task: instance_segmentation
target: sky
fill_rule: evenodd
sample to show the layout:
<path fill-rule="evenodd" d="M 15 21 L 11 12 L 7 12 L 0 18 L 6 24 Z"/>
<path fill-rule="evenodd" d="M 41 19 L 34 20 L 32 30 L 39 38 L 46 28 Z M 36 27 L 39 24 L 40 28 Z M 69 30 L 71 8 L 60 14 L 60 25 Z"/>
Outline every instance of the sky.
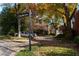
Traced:
<path fill-rule="evenodd" d="M 0 13 L 2 11 L 2 7 L 0 7 Z"/>
<path fill-rule="evenodd" d="M 0 4 L 0 13 L 2 11 L 1 2 Z"/>

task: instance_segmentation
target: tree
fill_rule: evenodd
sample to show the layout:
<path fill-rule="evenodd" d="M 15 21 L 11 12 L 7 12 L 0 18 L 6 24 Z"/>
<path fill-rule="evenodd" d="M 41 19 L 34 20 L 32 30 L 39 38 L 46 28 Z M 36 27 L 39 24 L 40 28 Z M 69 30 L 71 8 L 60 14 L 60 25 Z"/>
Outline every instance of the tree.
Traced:
<path fill-rule="evenodd" d="M 1 13 L 1 20 L 0 25 L 2 28 L 2 34 L 6 34 L 5 35 L 9 33 L 12 28 L 14 32 L 17 32 L 17 22 L 15 14 L 14 14 L 10 12 L 10 8 L 7 6 L 8 7 L 4 7 Z"/>

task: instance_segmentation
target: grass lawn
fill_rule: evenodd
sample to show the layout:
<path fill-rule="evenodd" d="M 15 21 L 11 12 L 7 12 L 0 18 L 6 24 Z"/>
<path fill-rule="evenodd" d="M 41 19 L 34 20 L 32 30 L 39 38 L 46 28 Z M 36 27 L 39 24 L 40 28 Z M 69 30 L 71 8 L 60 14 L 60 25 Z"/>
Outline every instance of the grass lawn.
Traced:
<path fill-rule="evenodd" d="M 24 40 L 29 39 L 27 37 L 23 37 L 19 38 L 14 36 L 6 35 L 0 35 L 0 40 Z"/>
<path fill-rule="evenodd" d="M 41 46 L 41 47 L 36 46 L 32 46 L 32 51 L 29 51 L 27 46 L 27 48 L 20 51 L 16 53 L 16 56 L 73 56 L 77 55 L 76 51 L 74 49 L 61 47 L 55 47 L 51 46 L 45 47 Z"/>
<path fill-rule="evenodd" d="M 5 35 L 0 35 L 0 40 L 11 39 L 11 36 Z"/>

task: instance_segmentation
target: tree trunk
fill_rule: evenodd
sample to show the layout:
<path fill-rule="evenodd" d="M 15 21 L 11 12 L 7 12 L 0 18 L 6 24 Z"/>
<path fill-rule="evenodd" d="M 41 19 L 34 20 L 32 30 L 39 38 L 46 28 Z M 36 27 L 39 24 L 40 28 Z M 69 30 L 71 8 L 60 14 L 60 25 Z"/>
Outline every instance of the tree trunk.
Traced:
<path fill-rule="evenodd" d="M 64 29 L 66 29 L 64 33 L 65 35 L 65 39 L 71 39 L 71 34 L 72 36 L 71 29 L 71 21 L 69 17 L 69 11 L 67 6 L 64 2 L 63 6 L 64 6 L 65 15 L 67 22 L 66 28 Z"/>
<path fill-rule="evenodd" d="M 68 8 L 66 4 L 64 2 L 63 7 L 64 7 L 65 15 L 67 22 L 65 34 L 66 34 L 66 39 L 71 39 L 73 32 L 72 34 L 71 24 L 71 20 L 73 17 L 75 13 L 76 9 L 76 7 L 74 10 L 71 16 L 70 16 Z"/>

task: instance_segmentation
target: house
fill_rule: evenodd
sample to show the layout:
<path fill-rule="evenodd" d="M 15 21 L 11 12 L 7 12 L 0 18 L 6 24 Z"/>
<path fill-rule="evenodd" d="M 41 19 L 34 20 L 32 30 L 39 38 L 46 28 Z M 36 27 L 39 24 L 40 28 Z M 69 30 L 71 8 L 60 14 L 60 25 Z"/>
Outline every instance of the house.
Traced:
<path fill-rule="evenodd" d="M 33 31 L 39 34 L 56 34 L 57 35 L 62 33 L 60 30 L 55 28 L 55 26 L 58 28 L 62 26 L 62 24 L 60 25 L 57 24 L 57 25 L 52 24 L 52 22 L 46 23 L 43 21 L 38 21 L 36 22 L 35 22 L 32 24 L 33 28 L 32 26 Z M 51 21 L 51 20 L 50 19 L 50 21 Z M 62 23 L 63 23 L 63 22 L 62 21 Z"/>
<path fill-rule="evenodd" d="M 33 25 L 33 30 L 43 30 L 48 31 L 48 25 L 46 23 L 40 24 L 41 23 L 36 23 L 34 24 Z"/>
<path fill-rule="evenodd" d="M 38 34 L 47 34 L 48 32 L 48 24 L 44 23 L 39 24 L 41 23 L 35 23 L 31 26 L 34 26 L 32 28 L 34 29 L 32 30 Z"/>

